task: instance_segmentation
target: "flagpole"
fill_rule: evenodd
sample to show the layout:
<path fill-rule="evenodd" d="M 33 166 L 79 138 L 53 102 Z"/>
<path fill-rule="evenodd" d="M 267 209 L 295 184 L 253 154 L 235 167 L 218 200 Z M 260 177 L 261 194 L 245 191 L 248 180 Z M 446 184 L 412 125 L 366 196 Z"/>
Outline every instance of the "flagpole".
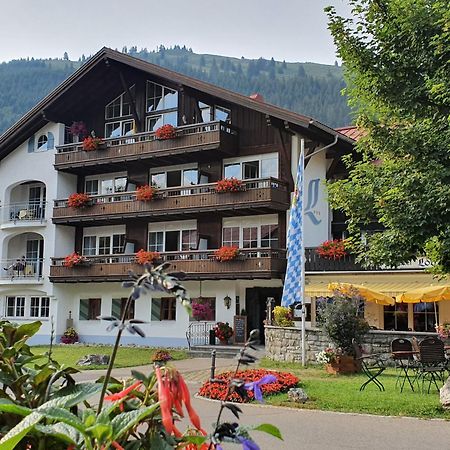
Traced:
<path fill-rule="evenodd" d="M 305 346 L 306 342 L 306 316 L 305 293 L 305 246 L 302 244 L 301 270 L 300 297 L 302 302 L 301 317 L 301 337 L 302 353 L 301 351 L 302 366 L 305 367 L 306 365 L 306 350 Z M 300 143 L 300 147 L 301 155 L 299 159 L 300 163 L 303 167 L 297 169 L 299 170 L 304 169 L 304 150 L 305 152 L 304 143 L 304 139 L 301 139 Z M 306 202 L 302 201 L 301 216 L 302 217 L 301 224 L 301 234 L 303 240 L 304 238 L 304 215 L 305 203 Z M 305 187 L 305 175 L 302 178 L 301 194 L 304 199 Z"/>

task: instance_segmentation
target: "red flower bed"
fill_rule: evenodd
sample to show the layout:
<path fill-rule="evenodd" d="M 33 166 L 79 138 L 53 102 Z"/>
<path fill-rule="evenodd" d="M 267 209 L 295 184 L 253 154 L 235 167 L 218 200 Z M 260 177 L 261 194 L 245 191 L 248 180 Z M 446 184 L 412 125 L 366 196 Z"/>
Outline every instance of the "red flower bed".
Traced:
<path fill-rule="evenodd" d="M 171 139 L 176 137 L 176 130 L 172 125 L 168 124 L 160 127 L 156 130 L 155 135 L 158 140 L 162 140 Z"/>
<path fill-rule="evenodd" d="M 261 369 L 248 369 L 250 370 L 239 371 L 234 378 L 240 379 L 246 382 L 252 382 L 260 380 L 263 376 L 271 374 L 277 378 L 277 381 L 273 383 L 262 385 L 261 389 L 264 397 L 265 396 L 287 391 L 298 384 L 299 380 L 295 375 L 287 372 L 280 372 Z M 227 381 L 224 383 L 212 382 L 208 381 L 203 384 L 199 391 L 199 395 L 210 399 L 225 400 L 225 396 L 229 379 L 233 376 L 234 372 L 225 372 L 216 376 L 215 379 Z M 254 399 L 253 391 L 247 391 L 248 395 L 248 399 L 244 400 L 235 392 L 229 395 L 227 400 L 237 402 L 248 402 Z"/>
<path fill-rule="evenodd" d="M 93 151 L 98 149 L 103 142 L 103 139 L 90 136 L 86 137 L 83 141 L 83 150 L 86 151 Z"/>
<path fill-rule="evenodd" d="M 239 250 L 237 247 L 231 246 L 222 246 L 222 247 L 214 251 L 214 255 L 217 260 L 221 262 L 229 261 L 235 259 L 239 254 Z"/>
<path fill-rule="evenodd" d="M 69 196 L 68 201 L 67 203 L 69 207 L 79 208 L 90 205 L 90 198 L 88 194 L 82 193 L 74 193 Z"/>
<path fill-rule="evenodd" d="M 330 259 L 337 260 L 342 258 L 347 255 L 345 247 L 345 241 L 341 239 L 337 239 L 333 240 L 329 240 L 324 242 L 318 247 L 316 251 L 319 256 L 326 259 Z"/>
<path fill-rule="evenodd" d="M 156 190 L 154 187 L 148 185 L 145 185 L 137 187 L 136 192 L 136 199 L 140 201 L 151 201 L 153 198 L 155 194 Z"/>
<path fill-rule="evenodd" d="M 66 267 L 73 267 L 82 264 L 87 261 L 85 257 L 81 255 L 76 252 L 72 252 L 74 253 L 67 255 L 64 259 L 64 263 L 62 264 Z"/>
<path fill-rule="evenodd" d="M 136 253 L 135 258 L 137 263 L 143 265 L 147 263 L 151 263 L 156 260 L 160 257 L 160 254 L 157 252 L 146 251 L 142 249 L 141 249 Z"/>
<path fill-rule="evenodd" d="M 225 178 L 216 182 L 216 190 L 218 193 L 231 192 L 238 192 L 243 190 L 243 186 L 242 181 L 236 178 L 233 177 L 229 178 Z"/>

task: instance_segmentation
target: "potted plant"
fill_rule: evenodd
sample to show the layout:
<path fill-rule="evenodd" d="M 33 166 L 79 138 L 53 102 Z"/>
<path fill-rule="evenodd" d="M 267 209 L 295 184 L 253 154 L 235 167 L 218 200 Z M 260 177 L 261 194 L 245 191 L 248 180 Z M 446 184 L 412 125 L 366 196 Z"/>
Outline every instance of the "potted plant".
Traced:
<path fill-rule="evenodd" d="M 73 252 L 65 257 L 63 265 L 70 268 L 76 266 L 89 264 L 86 258 L 82 255 L 78 254 L 77 252 Z"/>
<path fill-rule="evenodd" d="M 103 144 L 103 140 L 94 136 L 87 136 L 83 141 L 83 150 L 88 152 L 89 151 L 93 151 L 98 149 Z"/>
<path fill-rule="evenodd" d="M 233 260 L 239 255 L 239 251 L 238 247 L 232 246 L 223 246 L 218 249 L 214 251 L 214 258 L 220 262 L 230 261 Z"/>
<path fill-rule="evenodd" d="M 144 249 L 140 249 L 135 255 L 135 259 L 137 263 L 143 265 L 147 263 L 151 263 L 159 259 L 160 255 L 158 252 L 146 251 Z"/>
<path fill-rule="evenodd" d="M 213 327 L 215 335 L 219 340 L 222 345 L 224 345 L 228 344 L 228 340 L 232 337 L 234 333 L 232 328 L 231 327 L 228 322 L 224 323 L 225 322 L 218 322 L 214 328 Z"/>
<path fill-rule="evenodd" d="M 361 345 L 364 336 L 370 328 L 368 324 L 362 317 L 360 306 L 364 303 L 362 298 L 358 294 L 356 290 L 351 290 L 344 293 L 338 291 L 334 291 L 332 301 L 318 304 L 318 314 L 321 326 L 328 338 L 337 347 L 336 357 L 334 363 L 336 373 L 351 373 L 359 371 L 360 365 L 355 359 L 355 345 Z"/>
<path fill-rule="evenodd" d="M 74 193 L 69 196 L 68 201 L 67 203 L 68 207 L 79 208 L 90 206 L 91 202 L 91 199 L 89 195 L 84 193 Z"/>
<path fill-rule="evenodd" d="M 157 189 L 152 186 L 148 185 L 145 185 L 137 187 L 136 192 L 136 199 L 139 201 L 151 201 L 154 197 Z"/>
<path fill-rule="evenodd" d="M 204 320 L 204 321 L 211 320 L 212 314 L 212 310 L 209 304 L 200 302 L 201 301 L 192 301 L 192 316 L 195 320 L 199 321 Z"/>
<path fill-rule="evenodd" d="M 232 178 L 225 178 L 216 182 L 216 192 L 220 193 L 231 192 L 239 192 L 243 190 L 243 185 L 242 181 L 234 177 L 230 177 Z"/>
<path fill-rule="evenodd" d="M 345 240 L 339 239 L 335 239 L 333 240 L 328 240 L 324 242 L 316 249 L 316 253 L 321 257 L 327 259 L 340 260 L 348 254 L 346 250 L 346 244 Z"/>
<path fill-rule="evenodd" d="M 450 323 L 445 323 L 441 325 L 436 325 L 436 331 L 439 336 L 442 340 L 445 340 L 450 338 Z"/>
<path fill-rule="evenodd" d="M 276 306 L 273 311 L 274 319 L 274 323 L 276 326 L 285 327 L 293 327 L 294 325 L 292 311 L 289 307 L 277 306 Z"/>
<path fill-rule="evenodd" d="M 151 360 L 154 364 L 158 366 L 162 366 L 166 365 L 166 363 L 173 359 L 173 358 L 168 351 L 162 349 L 158 349 L 153 355 L 151 359 Z"/>
<path fill-rule="evenodd" d="M 88 133 L 85 123 L 82 121 L 74 121 L 69 129 L 69 132 L 73 137 L 74 142 L 79 142 L 79 140 L 84 138 Z"/>
<path fill-rule="evenodd" d="M 169 124 L 167 124 L 160 127 L 156 130 L 155 135 L 158 140 L 163 140 L 172 139 L 176 137 L 176 131 L 175 127 Z"/>
<path fill-rule="evenodd" d="M 61 343 L 66 344 L 73 344 L 79 341 L 79 336 L 75 329 L 72 327 L 68 327 L 65 331 L 61 337 Z"/>

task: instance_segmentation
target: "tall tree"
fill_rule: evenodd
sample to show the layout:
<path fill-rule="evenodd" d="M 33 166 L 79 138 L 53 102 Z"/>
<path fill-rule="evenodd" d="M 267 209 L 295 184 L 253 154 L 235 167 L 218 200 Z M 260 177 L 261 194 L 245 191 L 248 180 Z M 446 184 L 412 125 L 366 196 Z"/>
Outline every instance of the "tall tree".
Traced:
<path fill-rule="evenodd" d="M 339 17 L 333 7 L 327 8 L 330 29 L 344 66 L 348 85 L 346 92 L 364 136 L 356 145 L 357 155 L 346 159 L 349 172 L 348 179 L 329 184 L 330 204 L 346 213 L 350 231 L 356 236 L 371 223 L 379 223 L 379 232 L 369 234 L 364 245 L 359 238 L 354 240 L 360 257 L 369 264 L 386 264 L 396 266 L 422 255 L 428 256 L 434 264 L 433 271 L 449 277 L 450 269 L 450 12 L 447 0 L 349 0 L 353 10 L 352 18 Z"/>

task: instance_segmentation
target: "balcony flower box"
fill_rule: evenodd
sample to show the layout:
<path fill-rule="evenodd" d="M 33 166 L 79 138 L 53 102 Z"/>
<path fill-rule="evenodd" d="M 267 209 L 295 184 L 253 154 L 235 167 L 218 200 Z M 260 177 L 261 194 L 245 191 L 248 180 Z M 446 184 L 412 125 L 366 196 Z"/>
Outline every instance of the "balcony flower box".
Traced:
<path fill-rule="evenodd" d="M 153 186 L 145 185 L 137 187 L 136 192 L 136 199 L 139 201 L 149 201 L 153 200 L 155 196 L 156 190 Z"/>
<path fill-rule="evenodd" d="M 220 193 L 233 192 L 239 192 L 244 190 L 244 187 L 242 181 L 236 178 L 233 177 L 229 178 L 225 178 L 216 182 L 216 192 Z"/>
<path fill-rule="evenodd" d="M 156 139 L 161 140 L 165 140 L 172 139 L 176 137 L 176 128 L 169 124 L 161 126 L 157 129 L 155 133 Z"/>
<path fill-rule="evenodd" d="M 81 255 L 76 252 L 73 252 L 65 257 L 63 265 L 66 267 L 71 268 L 77 266 L 89 266 L 90 264 L 85 257 Z"/>
<path fill-rule="evenodd" d="M 68 207 L 77 208 L 81 208 L 92 205 L 91 204 L 91 199 L 89 195 L 84 193 L 74 193 L 69 196 L 68 201 L 67 203 Z"/>
<path fill-rule="evenodd" d="M 316 252 L 321 258 L 334 260 L 338 260 L 348 255 L 345 246 L 345 240 L 339 239 L 329 240 L 324 242 L 317 248 Z"/>
<path fill-rule="evenodd" d="M 216 260 L 220 262 L 224 262 L 233 260 L 237 258 L 239 254 L 239 250 L 237 247 L 231 246 L 223 246 L 217 250 L 214 251 L 214 256 Z"/>
<path fill-rule="evenodd" d="M 83 150 L 87 152 L 92 151 L 94 151 L 102 147 L 104 141 L 100 138 L 89 136 L 83 140 Z"/>
<path fill-rule="evenodd" d="M 136 253 L 135 258 L 136 262 L 141 265 L 148 264 L 146 263 L 151 263 L 159 259 L 160 255 L 158 252 L 146 251 L 143 248 Z"/>

